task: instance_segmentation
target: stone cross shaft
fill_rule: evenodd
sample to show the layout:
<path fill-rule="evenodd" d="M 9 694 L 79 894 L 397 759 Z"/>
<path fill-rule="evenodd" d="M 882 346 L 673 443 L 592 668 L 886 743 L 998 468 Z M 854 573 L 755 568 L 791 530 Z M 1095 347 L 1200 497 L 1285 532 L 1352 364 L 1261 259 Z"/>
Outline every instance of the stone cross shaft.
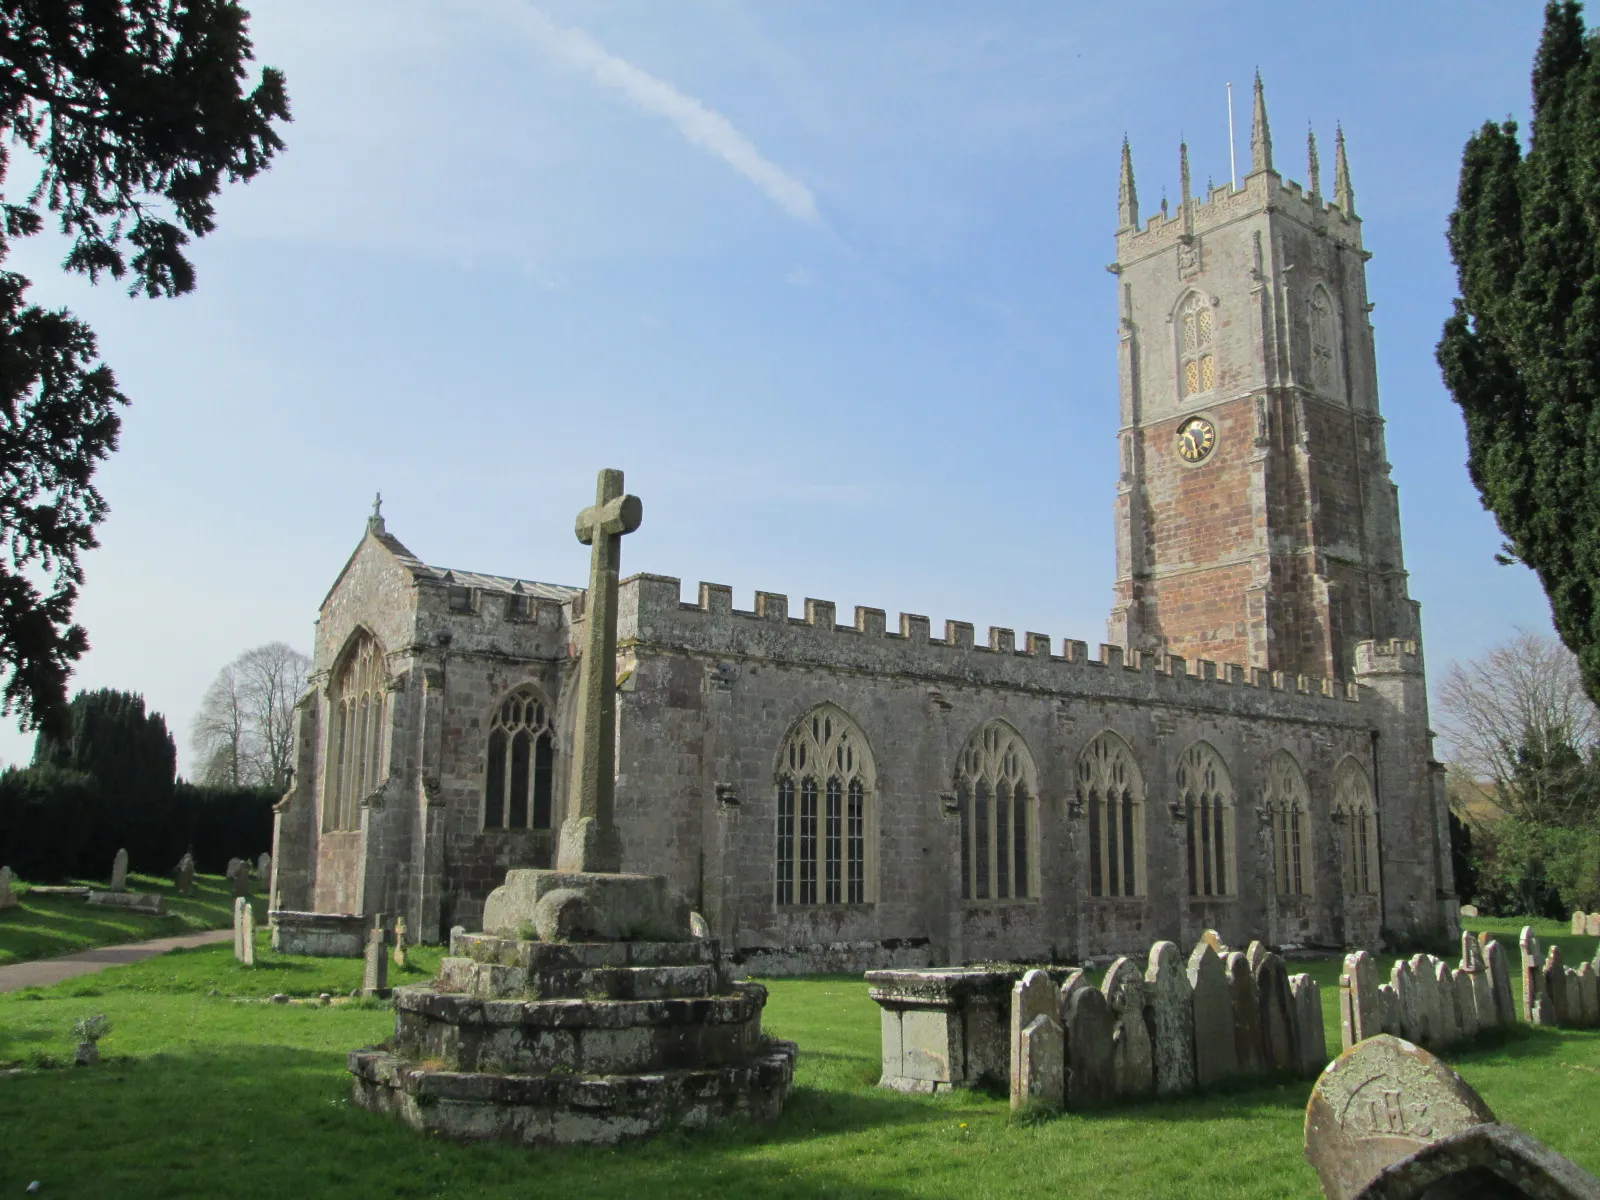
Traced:
<path fill-rule="evenodd" d="M 619 570 L 621 537 L 638 529 L 642 518 L 642 501 L 623 492 L 623 472 L 607 468 L 599 473 L 596 502 L 577 515 L 576 534 L 580 542 L 592 546 L 590 575 L 586 602 L 576 724 L 567 816 L 562 826 L 556 864 L 558 870 L 615 873 L 621 869 L 621 840 L 614 816 L 615 728 L 615 667 Z"/>

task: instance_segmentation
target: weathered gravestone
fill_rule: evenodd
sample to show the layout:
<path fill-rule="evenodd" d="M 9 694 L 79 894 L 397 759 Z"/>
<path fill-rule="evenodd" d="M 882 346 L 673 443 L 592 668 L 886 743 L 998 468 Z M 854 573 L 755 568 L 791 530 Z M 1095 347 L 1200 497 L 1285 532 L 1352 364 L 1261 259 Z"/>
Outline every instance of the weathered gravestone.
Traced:
<path fill-rule="evenodd" d="M 1225 960 L 1227 955 L 1231 952 L 1229 947 L 1223 942 L 1219 933 L 1212 929 L 1207 929 L 1202 933 L 1200 941 L 1205 944 L 1210 946 L 1220 959 Z"/>
<path fill-rule="evenodd" d="M 1057 989 L 1044 971 L 1030 970 L 1013 986 L 1011 1008 L 1010 1104 L 1013 1111 L 1042 1107 L 1060 1109 L 1064 1102 L 1065 1053 L 1059 1021 Z"/>
<path fill-rule="evenodd" d="M 1433 990 L 1437 1023 L 1433 1036 L 1438 1049 L 1449 1048 L 1461 1040 L 1460 1020 L 1456 1005 L 1456 994 L 1453 977 L 1447 964 L 1429 956 L 1434 980 Z"/>
<path fill-rule="evenodd" d="M 1305 1155 L 1317 1172 L 1327 1200 L 1353 1200 L 1381 1170 L 1434 1141 L 1473 1125 L 1495 1120 L 1487 1105 L 1456 1073 L 1423 1048 L 1389 1035 L 1378 1035 L 1342 1052 L 1319 1077 L 1306 1111 Z"/>
<path fill-rule="evenodd" d="M 1472 934 L 1464 932 L 1461 937 L 1461 958 L 1459 971 L 1467 979 L 1472 998 L 1475 1032 L 1497 1027 L 1499 1023 L 1492 976 L 1484 957 L 1481 945 Z"/>
<path fill-rule="evenodd" d="M 1071 1110 L 1088 1109 L 1107 1102 L 1116 1095 L 1116 1079 L 1113 1052 L 1115 1017 L 1100 990 L 1091 986 L 1074 988 L 1066 1015 L 1067 1066 L 1066 1105 Z"/>
<path fill-rule="evenodd" d="M 1524 926 L 1518 939 L 1521 955 L 1523 1020 L 1536 1025 L 1554 1024 L 1554 1012 L 1549 1002 L 1540 944 L 1530 927 Z"/>
<path fill-rule="evenodd" d="M 1600 912 L 1587 913 L 1585 935 L 1592 937 L 1600 937 Z"/>
<path fill-rule="evenodd" d="M 1296 974 L 1289 979 L 1295 1023 L 1296 1074 L 1305 1077 L 1315 1076 L 1323 1069 L 1328 1060 L 1325 1028 L 1319 986 L 1309 974 Z"/>
<path fill-rule="evenodd" d="M 1571 916 L 1570 931 L 1573 936 L 1585 936 L 1587 929 L 1587 921 L 1586 914 L 1580 910 L 1575 910 Z"/>
<path fill-rule="evenodd" d="M 1383 1031 L 1376 967 L 1371 955 L 1365 951 L 1358 951 L 1345 956 L 1340 981 L 1340 1000 L 1342 1044 L 1346 1049 Z"/>
<path fill-rule="evenodd" d="M 233 942 L 234 957 L 239 961 L 243 961 L 245 952 L 244 945 L 245 913 L 250 910 L 248 898 L 236 897 L 234 903 Z"/>
<path fill-rule="evenodd" d="M 690 912 L 690 924 L 691 936 L 701 939 L 709 938 L 711 934 L 708 923 L 703 915 L 697 912 Z"/>
<path fill-rule="evenodd" d="M 1420 1045 L 1425 1041 L 1426 1028 L 1418 988 L 1418 982 L 1409 961 L 1401 959 L 1395 963 L 1391 972 L 1391 985 L 1395 992 L 1401 1036 L 1407 1040 Z"/>
<path fill-rule="evenodd" d="M 1145 1014 L 1150 1029 L 1155 1091 L 1163 1097 L 1191 1092 L 1196 1085 L 1195 1066 L 1195 1028 L 1192 992 L 1183 968 L 1178 947 L 1170 941 L 1161 941 L 1151 946 L 1145 977 Z"/>
<path fill-rule="evenodd" d="M 1226 964 L 1232 1009 L 1234 1047 L 1239 1073 L 1247 1077 L 1262 1074 L 1265 1064 L 1265 1057 L 1260 1016 L 1260 1007 L 1252 974 L 1245 954 L 1237 951 L 1227 955 Z"/>
<path fill-rule="evenodd" d="M 1226 967 L 1210 943 L 1202 941 L 1195 948 L 1189 959 L 1187 974 L 1191 989 L 1194 1031 L 1195 1074 L 1197 1086 L 1204 1088 L 1239 1074 L 1239 1064 L 1235 1046 L 1232 996 Z"/>
<path fill-rule="evenodd" d="M 1257 971 L 1261 962 L 1268 951 L 1259 940 L 1252 940 L 1244 952 L 1253 977 Z"/>
<path fill-rule="evenodd" d="M 240 917 L 241 926 L 239 936 L 242 953 L 240 959 L 243 965 L 252 967 L 255 963 L 256 925 L 253 906 L 245 899 Z"/>
<path fill-rule="evenodd" d="M 1473 919 L 1480 916 L 1480 911 L 1477 906 L 1470 904 L 1460 906 L 1460 916 L 1463 918 Z"/>
<path fill-rule="evenodd" d="M 1474 1038 L 1480 1030 L 1478 1022 L 1473 976 L 1467 972 L 1458 969 L 1450 972 L 1450 981 L 1454 992 L 1460 1036 L 1464 1039 Z"/>
<path fill-rule="evenodd" d="M 244 859 L 234 858 L 229 861 L 226 872 L 226 876 L 232 887 L 232 893 L 235 899 L 250 896 L 250 877 L 248 864 Z"/>
<path fill-rule="evenodd" d="M 89 889 L 86 895 L 86 903 L 93 907 L 112 908 L 159 916 L 167 915 L 164 899 L 160 894 L 102 891 Z"/>
<path fill-rule="evenodd" d="M 399 916 L 394 923 L 392 960 L 396 967 L 405 968 L 408 962 L 407 937 L 407 926 L 404 916 Z"/>
<path fill-rule="evenodd" d="M 388 959 L 387 952 L 387 934 L 380 914 L 374 927 L 368 931 L 361 993 L 367 997 L 385 997 L 389 995 L 387 976 Z"/>
<path fill-rule="evenodd" d="M 1591 1200 L 1600 1193 L 1600 1182 L 1519 1130 L 1498 1123 L 1483 1100 L 1461 1077 L 1423 1048 L 1384 1034 L 1344 1051 L 1319 1078 L 1307 1107 L 1304 1154 L 1319 1176 L 1326 1200 L 1503 1200 L 1520 1196 L 1542 1200 Z"/>
<path fill-rule="evenodd" d="M 1483 950 L 1485 966 L 1490 976 L 1494 1011 L 1497 1025 L 1501 1027 L 1511 1027 L 1517 1022 L 1517 1016 L 1507 954 L 1496 939 L 1486 939 L 1486 935 L 1480 935 L 1480 946 Z"/>
<path fill-rule="evenodd" d="M 1152 1050 L 1149 1031 L 1145 1021 L 1143 981 L 1134 963 L 1126 957 L 1118 957 L 1108 969 L 1102 984 L 1107 1003 L 1115 1018 L 1113 1033 L 1113 1065 L 1116 1093 L 1119 1097 L 1141 1097 L 1150 1095 L 1154 1089 Z"/>
<path fill-rule="evenodd" d="M 1259 1009 L 1259 1022 L 1262 1040 L 1264 1066 L 1270 1072 L 1293 1073 L 1297 1065 L 1296 1029 L 1288 976 L 1282 960 L 1275 953 L 1263 952 L 1253 974 Z"/>
<path fill-rule="evenodd" d="M 118 850 L 114 858 L 109 889 L 114 892 L 120 892 L 126 890 L 128 869 L 128 851 L 124 848 Z"/>
<path fill-rule="evenodd" d="M 1547 953 L 1543 970 L 1543 987 L 1548 1009 L 1548 1019 L 1542 1023 L 1558 1025 L 1568 1024 L 1566 975 L 1559 946 L 1552 944 Z"/>
<path fill-rule="evenodd" d="M 0 911 L 17 906 L 18 900 L 13 889 L 13 874 L 9 866 L 2 866 L 0 870 Z"/>
<path fill-rule="evenodd" d="M 186 851 L 173 870 L 173 878 L 175 889 L 181 896 L 193 895 L 195 888 L 194 882 L 196 869 L 195 861 L 191 853 Z"/>
<path fill-rule="evenodd" d="M 1580 1027 L 1593 1027 L 1600 1023 L 1600 974 L 1596 973 L 1592 963 L 1584 962 L 1569 978 L 1569 999 L 1575 993 L 1578 999 L 1574 1023 Z"/>
<path fill-rule="evenodd" d="M 270 885 L 272 865 L 272 857 L 270 853 L 264 852 L 258 856 L 256 864 L 256 875 L 262 882 L 264 888 L 270 889 Z"/>
<path fill-rule="evenodd" d="M 1386 983 L 1378 987 L 1378 1005 L 1380 1017 L 1378 1032 L 1388 1033 L 1397 1036 L 1401 1036 L 1400 1004 L 1398 996 L 1392 984 Z"/>

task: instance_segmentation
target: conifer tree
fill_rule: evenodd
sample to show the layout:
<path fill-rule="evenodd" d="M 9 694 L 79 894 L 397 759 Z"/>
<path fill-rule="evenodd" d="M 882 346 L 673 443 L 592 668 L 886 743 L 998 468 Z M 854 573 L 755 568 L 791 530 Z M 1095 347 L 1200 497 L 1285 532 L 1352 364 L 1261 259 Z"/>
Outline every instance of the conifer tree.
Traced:
<path fill-rule="evenodd" d="M 25 148 L 38 176 L 0 194 L 0 261 L 13 239 L 39 233 L 48 213 L 69 243 L 63 269 L 90 277 L 129 278 L 129 292 L 157 298 L 189 292 L 196 277 L 184 247 L 215 228 L 213 200 L 225 181 L 251 179 L 283 146 L 273 122 L 289 119 L 283 77 L 271 67 L 246 91 L 252 52 L 245 11 L 232 0 L 0 0 L 0 185 L 12 165 L 7 143 Z M 66 685 L 73 664 L 88 647 L 87 634 L 71 619 L 82 577 L 79 554 L 92 546 L 107 507 L 91 480 L 96 467 L 116 446 L 123 396 L 88 327 L 65 310 L 49 311 L 27 301 L 28 279 L 0 270 L 0 679 L 0 710 L 19 713 L 25 724 L 64 732 Z"/>
<path fill-rule="evenodd" d="M 1444 378 L 1466 421 L 1469 473 L 1506 539 L 1502 561 L 1520 560 L 1536 572 L 1550 602 L 1557 631 L 1579 658 L 1587 693 L 1600 700 L 1600 340 L 1600 62 L 1577 0 L 1549 2 L 1532 78 L 1532 121 L 1525 154 L 1514 122 L 1487 123 L 1468 141 L 1464 152 L 1456 209 L 1449 219 L 1448 238 L 1461 288 L 1437 351 Z"/>

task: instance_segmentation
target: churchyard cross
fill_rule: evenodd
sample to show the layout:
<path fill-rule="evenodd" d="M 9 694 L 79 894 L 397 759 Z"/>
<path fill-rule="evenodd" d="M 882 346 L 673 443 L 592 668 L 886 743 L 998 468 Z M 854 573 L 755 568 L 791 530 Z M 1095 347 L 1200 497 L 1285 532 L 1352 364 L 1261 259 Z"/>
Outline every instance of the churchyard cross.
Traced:
<path fill-rule="evenodd" d="M 592 546 L 578 693 L 578 704 L 567 816 L 562 826 L 557 861 L 557 870 L 616 873 L 621 867 L 621 841 L 614 817 L 615 713 L 615 667 L 618 590 L 621 536 L 638 529 L 642 518 L 642 501 L 623 492 L 623 471 L 610 469 L 599 472 L 596 502 L 578 515 L 575 534 L 581 543 Z"/>

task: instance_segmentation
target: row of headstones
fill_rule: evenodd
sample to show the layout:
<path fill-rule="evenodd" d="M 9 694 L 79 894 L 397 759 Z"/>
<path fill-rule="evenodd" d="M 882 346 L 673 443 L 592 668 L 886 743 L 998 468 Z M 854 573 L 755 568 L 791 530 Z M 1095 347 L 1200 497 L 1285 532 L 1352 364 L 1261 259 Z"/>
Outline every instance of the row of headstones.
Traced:
<path fill-rule="evenodd" d="M 1571 922 L 1571 932 L 1573 936 L 1583 936 L 1600 937 L 1600 912 L 1584 913 L 1576 910 L 1572 915 Z"/>
<path fill-rule="evenodd" d="M 235 857 L 229 860 L 225 874 L 231 885 L 235 899 L 250 895 L 250 880 L 252 865 L 248 860 Z M 254 864 L 257 877 L 270 887 L 272 859 L 269 853 L 263 852 Z M 193 869 L 193 857 L 186 853 L 184 857 L 188 864 L 190 883 L 192 887 Z"/>
<path fill-rule="evenodd" d="M 1384 1032 L 1438 1052 L 1477 1035 L 1481 1031 L 1510 1026 L 1517 1021 L 1506 957 L 1498 942 L 1486 935 L 1461 934 L 1461 961 L 1455 968 L 1432 954 L 1420 954 L 1394 963 L 1389 983 L 1379 984 L 1374 958 L 1364 950 L 1346 956 L 1340 980 L 1341 1041 L 1344 1049 Z"/>
<path fill-rule="evenodd" d="M 1552 946 L 1542 957 L 1540 943 L 1529 927 L 1524 927 L 1519 938 L 1522 956 L 1524 1013 L 1531 1024 L 1575 1028 L 1600 1027 L 1600 947 L 1591 961 L 1582 963 L 1576 969 L 1563 965 L 1560 946 Z"/>
<path fill-rule="evenodd" d="M 1013 988 L 1011 1019 L 1011 1108 L 1035 1107 L 1081 1109 L 1122 1098 L 1182 1095 L 1228 1079 L 1276 1074 L 1315 1076 L 1328 1060 L 1319 989 L 1309 975 L 1289 976 L 1281 959 L 1254 941 L 1247 952 L 1231 951 L 1209 930 L 1184 965 L 1177 944 L 1163 941 L 1151 946 L 1144 975 L 1126 956 L 1113 961 L 1097 989 L 1080 969 L 1072 972 L 1058 990 L 1044 971 L 1030 970 Z"/>

